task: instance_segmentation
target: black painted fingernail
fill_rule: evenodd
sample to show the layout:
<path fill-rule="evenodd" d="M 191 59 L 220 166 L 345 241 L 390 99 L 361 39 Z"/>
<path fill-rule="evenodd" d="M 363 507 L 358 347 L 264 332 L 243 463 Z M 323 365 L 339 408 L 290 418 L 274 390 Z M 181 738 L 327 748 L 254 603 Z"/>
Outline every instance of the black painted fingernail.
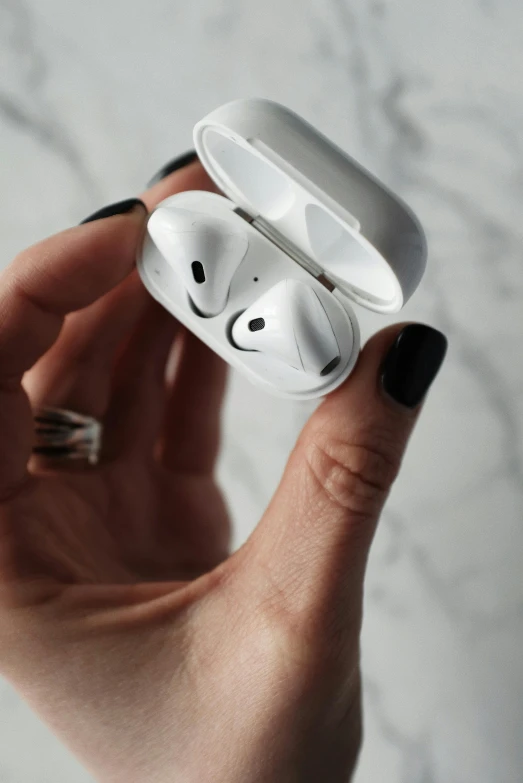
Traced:
<path fill-rule="evenodd" d="M 151 187 L 159 182 L 174 172 L 198 160 L 198 156 L 194 149 L 177 157 L 169 162 L 158 171 L 147 184 L 147 187 Z"/>
<path fill-rule="evenodd" d="M 439 371 L 445 357 L 448 343 L 446 337 L 436 329 L 422 324 L 413 324 L 407 326 L 401 331 L 392 347 L 389 351 L 382 366 L 381 382 L 386 393 L 398 403 L 411 409 L 417 407 L 422 401 Z"/>
<path fill-rule="evenodd" d="M 81 221 L 80 225 L 117 215 L 125 214 L 130 212 L 137 207 L 142 207 L 145 211 L 147 209 L 144 203 L 139 199 L 135 198 L 131 198 L 105 207 L 97 211 L 88 217 Z"/>

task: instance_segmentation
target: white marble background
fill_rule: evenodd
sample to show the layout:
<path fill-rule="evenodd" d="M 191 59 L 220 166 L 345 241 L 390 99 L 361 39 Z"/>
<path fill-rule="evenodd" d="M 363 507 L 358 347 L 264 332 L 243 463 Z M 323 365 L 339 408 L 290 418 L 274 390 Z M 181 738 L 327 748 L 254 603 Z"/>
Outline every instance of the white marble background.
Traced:
<path fill-rule="evenodd" d="M 156 168 L 190 146 L 193 122 L 220 102 L 254 94 L 279 100 L 306 116 L 403 196 L 416 209 L 426 227 L 430 245 L 430 271 L 404 316 L 425 320 L 443 329 L 450 337 L 450 356 L 429 400 L 381 526 L 370 563 L 363 642 L 367 736 L 356 783 L 513 783 L 523 780 L 523 454 L 521 431 L 523 408 L 523 282 L 522 255 L 523 169 L 523 6 L 520 0 L 329 0 L 89 0 L 0 0 L 0 243 L 2 264 L 24 245 L 79 220 L 100 205 L 137 193 Z M 221 475 L 230 494 L 240 542 L 255 524 L 276 484 L 287 454 L 311 407 L 271 399 L 234 378 L 229 400 Z M 0 782 L 5 783 L 82 783 L 90 778 L 5 685 L 0 683 Z M 362 315 L 367 333 L 386 321 Z"/>

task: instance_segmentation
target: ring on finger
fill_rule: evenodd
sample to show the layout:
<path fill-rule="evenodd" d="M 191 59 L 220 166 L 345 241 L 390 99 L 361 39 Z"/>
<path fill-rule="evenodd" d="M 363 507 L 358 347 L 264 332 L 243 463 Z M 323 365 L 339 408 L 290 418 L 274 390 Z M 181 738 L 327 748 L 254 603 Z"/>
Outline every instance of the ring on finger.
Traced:
<path fill-rule="evenodd" d="M 33 448 L 33 453 L 53 460 L 76 460 L 83 459 L 93 465 L 98 462 L 101 449 L 103 428 L 101 422 L 92 417 L 69 410 L 53 407 L 43 406 L 34 409 L 33 414 L 35 429 L 35 442 Z"/>

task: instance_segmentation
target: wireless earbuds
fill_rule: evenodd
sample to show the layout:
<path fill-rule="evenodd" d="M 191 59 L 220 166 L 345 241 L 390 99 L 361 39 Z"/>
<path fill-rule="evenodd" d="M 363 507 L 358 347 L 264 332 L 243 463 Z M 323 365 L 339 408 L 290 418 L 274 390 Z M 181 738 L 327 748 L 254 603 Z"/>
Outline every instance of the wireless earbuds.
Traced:
<path fill-rule="evenodd" d="M 270 101 L 249 98 L 225 105 L 198 122 L 193 133 L 199 159 L 224 195 L 205 191 L 186 191 L 167 198 L 151 213 L 136 265 L 146 288 L 168 311 L 250 381 L 270 393 L 296 400 L 317 398 L 332 392 L 350 375 L 360 351 L 360 333 L 354 304 L 382 314 L 397 313 L 419 285 L 426 266 L 426 242 L 418 221 L 406 205 L 331 142 L 291 111 Z"/>
<path fill-rule="evenodd" d="M 197 314 L 207 318 L 218 316 L 226 307 L 232 278 L 247 253 L 249 242 L 244 232 L 224 221 L 180 208 L 159 207 L 151 216 L 148 226 L 149 235 L 164 258 L 180 278 L 180 284 L 185 288 Z M 321 375 L 333 369 L 340 357 L 339 347 L 325 308 L 314 291 L 304 282 L 288 279 L 277 284 L 258 299 L 233 323 L 231 336 L 233 344 L 244 350 L 263 352 L 300 371 Z"/>
<path fill-rule="evenodd" d="M 181 208 L 170 208 L 160 207 L 152 213 L 148 226 L 148 230 L 156 246 L 179 276 L 196 310 L 206 317 L 214 317 L 226 308 L 231 278 L 248 251 L 248 240 L 245 233 L 224 221 Z"/>
<path fill-rule="evenodd" d="M 245 350 L 260 351 L 276 358 L 297 370 L 319 376 L 326 375 L 334 370 L 340 360 L 340 352 L 337 340 L 326 310 L 317 295 L 308 284 L 297 280 L 287 279 L 277 284 L 256 301 L 236 320 L 232 329 L 232 337 L 234 344 Z"/>

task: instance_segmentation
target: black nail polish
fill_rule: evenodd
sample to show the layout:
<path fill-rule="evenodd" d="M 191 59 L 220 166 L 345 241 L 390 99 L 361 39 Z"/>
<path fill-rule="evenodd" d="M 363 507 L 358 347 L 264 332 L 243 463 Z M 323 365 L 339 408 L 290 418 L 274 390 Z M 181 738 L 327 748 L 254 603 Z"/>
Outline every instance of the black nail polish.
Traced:
<path fill-rule="evenodd" d="M 105 207 L 97 211 L 88 217 L 81 221 L 80 225 L 117 215 L 125 214 L 130 212 L 135 208 L 139 206 L 146 210 L 145 204 L 139 199 L 135 198 L 131 198 Z"/>
<path fill-rule="evenodd" d="M 158 171 L 147 184 L 147 187 L 151 187 L 159 182 L 174 172 L 198 160 L 197 153 L 193 150 L 192 150 L 177 157 L 169 162 Z"/>
<path fill-rule="evenodd" d="M 387 355 L 382 366 L 381 383 L 386 393 L 398 403 L 411 409 L 417 407 L 422 401 L 439 371 L 445 357 L 448 343 L 446 337 L 439 331 L 426 325 L 412 324 L 402 330 Z"/>

